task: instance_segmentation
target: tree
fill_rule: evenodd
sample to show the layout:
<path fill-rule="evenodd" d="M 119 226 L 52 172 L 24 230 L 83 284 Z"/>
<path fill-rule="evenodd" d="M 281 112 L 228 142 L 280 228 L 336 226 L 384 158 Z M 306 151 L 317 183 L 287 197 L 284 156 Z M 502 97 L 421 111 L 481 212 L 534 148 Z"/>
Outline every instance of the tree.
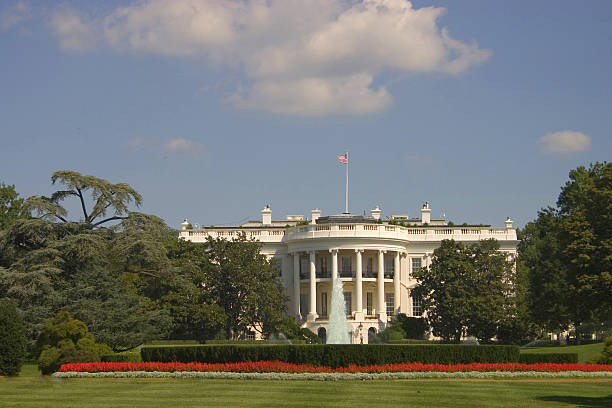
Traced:
<path fill-rule="evenodd" d="M 439 248 L 435 250 L 431 266 L 414 274 L 418 282 L 413 295 L 420 297 L 427 312 L 427 320 L 433 330 L 434 335 L 442 337 L 446 342 L 459 342 L 463 334 L 473 335 L 483 342 L 488 342 L 497 334 L 497 330 L 511 311 L 512 300 L 513 266 L 504 253 L 499 252 L 499 243 L 495 240 L 482 240 L 472 245 L 466 245 L 450 240 L 443 240 Z"/>
<path fill-rule="evenodd" d="M 468 301 L 471 295 L 470 280 L 472 273 L 472 264 L 464 245 L 453 240 L 443 240 L 440 245 L 434 252 L 431 266 L 414 273 L 414 278 L 419 282 L 413 291 L 413 295 L 421 299 L 423 307 L 427 314 L 427 321 L 433 330 L 433 334 L 440 337 L 447 342 L 459 342 L 463 334 L 468 321 L 469 309 Z"/>
<path fill-rule="evenodd" d="M 53 221 L 68 222 L 68 212 L 60 203 L 69 196 L 78 198 L 82 214 L 82 222 L 93 228 L 111 221 L 126 219 L 128 212 L 128 205 L 133 202 L 137 206 L 141 206 L 142 200 L 140 194 L 127 184 L 123 183 L 113 184 L 103 179 L 88 175 L 82 175 L 76 171 L 63 170 L 54 172 L 51 178 L 52 184 L 59 182 L 67 189 L 55 191 L 50 197 L 40 196 L 34 196 L 27 199 L 24 204 L 24 210 L 34 214 L 38 217 Z M 88 193 L 91 197 L 91 208 L 88 209 Z M 109 210 L 113 215 L 107 217 Z"/>
<path fill-rule="evenodd" d="M 255 241 L 246 239 L 246 234 L 242 234 L 230 241 L 219 238 L 215 239 L 211 238 L 207 241 L 211 263 L 211 272 L 204 284 L 210 292 L 218 305 L 222 307 L 227 318 L 225 322 L 225 330 L 228 338 L 236 338 L 251 330 L 258 331 L 265 335 L 273 332 L 276 324 L 283 319 L 286 308 L 287 297 L 283 294 L 282 287 L 276 268 L 260 252 L 261 245 Z"/>
<path fill-rule="evenodd" d="M 518 246 L 519 254 L 519 264 L 525 266 L 528 271 L 528 277 L 527 302 L 530 319 L 536 324 L 548 332 L 559 333 L 565 331 L 573 320 L 571 304 L 574 300 L 569 287 L 567 266 L 563 258 L 563 250 L 559 241 L 560 227 L 560 218 L 554 209 L 549 207 L 540 211 L 536 220 L 527 224 L 521 233 L 521 239 Z"/>
<path fill-rule="evenodd" d="M 513 287 L 516 283 L 516 277 L 514 273 L 513 262 L 508 260 L 506 254 L 499 251 L 499 242 L 493 239 L 480 241 L 476 244 L 467 248 L 473 264 L 472 275 L 470 281 L 472 295 L 469 304 L 469 314 L 467 322 L 467 334 L 475 337 L 481 342 L 489 342 L 492 337 L 496 336 L 498 329 L 507 317 L 514 318 L 514 291 Z"/>
<path fill-rule="evenodd" d="M 9 376 L 18 375 L 22 365 L 26 357 L 26 346 L 25 329 L 22 318 L 15 306 L 15 304 L 7 299 L 0 299 L 0 375 L 5 376 Z"/>
<path fill-rule="evenodd" d="M 598 163 L 587 167 L 582 166 L 569 172 L 569 180 L 562 188 L 557 203 L 557 208 L 549 208 L 539 211 L 537 219 L 526 226 L 519 246 L 520 258 L 529 270 L 529 308 L 534 321 L 547 330 L 559 333 L 572 325 L 577 329 L 600 324 L 612 316 L 612 163 Z"/>
<path fill-rule="evenodd" d="M 559 210 L 560 224 L 559 240 L 568 269 L 568 283 L 576 298 L 574 305 L 575 325 L 594 319 L 602 321 L 612 315 L 612 163 L 598 163 L 586 168 L 582 165 L 569 173 L 569 180 L 562 189 L 557 204 Z"/>
<path fill-rule="evenodd" d="M 23 199 L 17 197 L 19 194 L 15 191 L 14 185 L 6 185 L 2 182 L 0 182 L 0 230 L 5 229 L 12 222 L 16 219 L 22 217 L 22 211 Z"/>

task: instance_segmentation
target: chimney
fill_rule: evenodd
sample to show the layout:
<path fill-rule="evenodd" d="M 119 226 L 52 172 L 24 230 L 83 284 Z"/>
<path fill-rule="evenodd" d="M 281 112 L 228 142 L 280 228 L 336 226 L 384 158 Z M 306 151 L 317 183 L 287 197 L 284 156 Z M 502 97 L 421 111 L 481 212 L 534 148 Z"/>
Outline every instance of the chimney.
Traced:
<path fill-rule="evenodd" d="M 379 220 L 381 215 L 381 211 L 378 205 L 377 205 L 375 209 L 371 210 L 371 215 L 375 220 Z"/>
<path fill-rule="evenodd" d="M 182 230 L 185 231 L 189 229 L 190 224 L 186 218 L 183 223 L 181 223 Z"/>
<path fill-rule="evenodd" d="M 505 222 L 505 225 L 506 229 L 510 229 L 513 228 L 513 220 L 509 217 L 508 216 Z"/>
<path fill-rule="evenodd" d="M 262 215 L 262 225 L 270 225 L 272 224 L 272 220 L 271 216 L 272 212 L 268 204 L 266 207 L 261 211 Z"/>
<path fill-rule="evenodd" d="M 316 224 L 316 220 L 320 217 L 321 213 L 321 210 L 317 209 L 313 209 L 311 212 L 311 224 Z"/>
<path fill-rule="evenodd" d="M 431 210 L 428 202 L 425 202 L 422 207 L 421 212 L 421 223 L 424 224 L 429 224 L 431 220 Z"/>

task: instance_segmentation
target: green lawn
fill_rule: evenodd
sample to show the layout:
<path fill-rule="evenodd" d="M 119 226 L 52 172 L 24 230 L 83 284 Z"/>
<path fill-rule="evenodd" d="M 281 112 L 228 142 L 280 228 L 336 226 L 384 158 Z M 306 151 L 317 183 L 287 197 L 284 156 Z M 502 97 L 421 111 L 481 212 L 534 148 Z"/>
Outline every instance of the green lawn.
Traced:
<path fill-rule="evenodd" d="M 590 357 L 601 354 L 604 347 L 604 342 L 594 344 L 575 346 L 563 346 L 549 347 L 527 348 L 522 348 L 520 353 L 534 353 L 538 354 L 553 353 L 578 353 L 578 363 L 587 363 Z"/>
<path fill-rule="evenodd" d="M 612 380 L 557 380 L 553 381 L 531 380 L 429 380 L 357 381 L 324 382 L 314 381 L 268 381 L 148 379 L 58 379 L 40 376 L 33 365 L 26 365 L 20 377 L 10 378 L 0 378 L 0 407 L 168 407 L 172 406 L 183 407 L 363 407 L 369 408 L 402 406 L 465 407 L 612 407 Z"/>

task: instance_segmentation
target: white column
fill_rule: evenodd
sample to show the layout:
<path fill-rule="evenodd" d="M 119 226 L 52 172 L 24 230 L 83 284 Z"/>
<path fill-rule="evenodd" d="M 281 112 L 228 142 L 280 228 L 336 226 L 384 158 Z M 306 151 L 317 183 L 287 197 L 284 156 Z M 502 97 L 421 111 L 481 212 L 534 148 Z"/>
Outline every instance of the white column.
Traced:
<path fill-rule="evenodd" d="M 315 254 L 314 250 L 310 252 L 310 278 L 309 282 L 310 286 L 309 297 L 309 307 L 308 320 L 313 322 L 316 318 L 316 273 Z"/>
<path fill-rule="evenodd" d="M 334 285 L 336 280 L 338 277 L 338 250 L 336 249 L 331 249 L 330 251 L 332 254 L 332 285 Z"/>
<path fill-rule="evenodd" d="M 386 322 L 386 312 L 385 301 L 384 294 L 385 296 L 384 285 L 384 250 L 379 250 L 378 262 L 377 285 L 377 295 L 378 301 L 377 312 L 381 321 L 383 318 Z"/>
<path fill-rule="evenodd" d="M 356 250 L 356 288 L 355 292 L 356 296 L 356 307 L 355 320 L 363 320 L 363 295 L 362 291 L 363 287 L 362 282 L 362 254 L 363 250 L 357 249 Z"/>
<path fill-rule="evenodd" d="M 293 255 L 293 297 L 295 314 L 298 319 L 301 315 L 300 310 L 300 275 L 299 271 L 300 263 L 300 257 L 298 252 L 294 252 Z"/>
<path fill-rule="evenodd" d="M 394 273 L 393 277 L 394 289 L 394 311 L 395 315 L 399 314 L 400 310 L 400 269 L 400 253 L 398 250 L 395 255 L 394 262 Z"/>

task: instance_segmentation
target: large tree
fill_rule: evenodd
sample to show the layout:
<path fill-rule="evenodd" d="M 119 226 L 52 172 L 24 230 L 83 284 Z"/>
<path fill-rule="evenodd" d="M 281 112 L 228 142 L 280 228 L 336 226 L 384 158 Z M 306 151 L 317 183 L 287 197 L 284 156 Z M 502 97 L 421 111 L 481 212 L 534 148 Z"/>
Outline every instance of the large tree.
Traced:
<path fill-rule="evenodd" d="M 575 322 L 580 323 L 594 319 L 601 321 L 612 316 L 612 163 L 594 163 L 588 168 L 581 166 L 569 173 L 569 180 L 564 186 L 557 202 L 560 219 L 560 242 L 568 269 L 568 284 L 578 300 L 575 304 Z"/>
<path fill-rule="evenodd" d="M 569 180 L 562 188 L 555 208 L 549 208 L 539 211 L 537 219 L 526 226 L 519 246 L 520 258 L 529 270 L 529 304 L 533 320 L 549 331 L 560 332 L 572 325 L 579 330 L 581 325 L 594 323 L 600 324 L 612 317 L 612 163 L 594 163 L 587 168 L 583 166 L 569 172 Z"/>
<path fill-rule="evenodd" d="M 424 268 L 414 274 L 418 282 L 413 294 L 422 300 L 424 309 L 427 313 L 427 320 L 433 331 L 434 335 L 442 337 L 446 342 L 459 342 L 462 336 L 466 334 L 473 335 L 483 342 L 487 342 L 497 334 L 498 329 L 512 311 L 513 297 L 512 284 L 515 279 L 513 265 L 505 253 L 499 251 L 499 243 L 494 240 L 484 240 L 472 245 L 467 245 L 451 240 L 443 240 L 438 248 L 434 251 L 432 263 L 429 268 Z"/>
<path fill-rule="evenodd" d="M 536 220 L 527 224 L 521 232 L 521 240 L 519 244 L 519 262 L 528 269 L 528 278 L 527 301 L 530 319 L 545 331 L 557 333 L 564 332 L 573 320 L 572 305 L 575 299 L 570 290 L 568 280 L 568 267 L 564 260 L 562 247 L 559 240 L 560 228 L 560 222 L 557 212 L 552 208 L 547 208 L 540 211 Z"/>
<path fill-rule="evenodd" d="M 83 175 L 75 171 L 64 170 L 54 172 L 51 178 L 52 184 L 61 183 L 65 188 L 53 193 L 50 197 L 42 196 L 29 197 L 24 204 L 24 209 L 38 217 L 57 222 L 69 222 L 68 212 L 61 204 L 66 198 L 73 197 L 78 199 L 82 218 L 77 222 L 82 222 L 93 228 L 109 222 L 128 218 L 128 205 L 133 202 L 136 206 L 140 206 L 142 201 L 140 194 L 127 184 L 123 183 L 112 184 L 106 180 L 89 175 Z"/>
<path fill-rule="evenodd" d="M 219 238 L 215 239 L 211 238 L 207 241 L 211 262 L 211 272 L 204 283 L 206 288 L 210 291 L 218 305 L 222 307 L 226 315 L 225 330 L 228 338 L 236 338 L 250 330 L 258 331 L 265 335 L 274 331 L 275 325 L 282 321 L 286 308 L 287 297 L 283 293 L 282 287 L 277 270 L 260 252 L 261 246 L 257 241 L 247 240 L 246 235 L 242 234 L 230 241 Z"/>

